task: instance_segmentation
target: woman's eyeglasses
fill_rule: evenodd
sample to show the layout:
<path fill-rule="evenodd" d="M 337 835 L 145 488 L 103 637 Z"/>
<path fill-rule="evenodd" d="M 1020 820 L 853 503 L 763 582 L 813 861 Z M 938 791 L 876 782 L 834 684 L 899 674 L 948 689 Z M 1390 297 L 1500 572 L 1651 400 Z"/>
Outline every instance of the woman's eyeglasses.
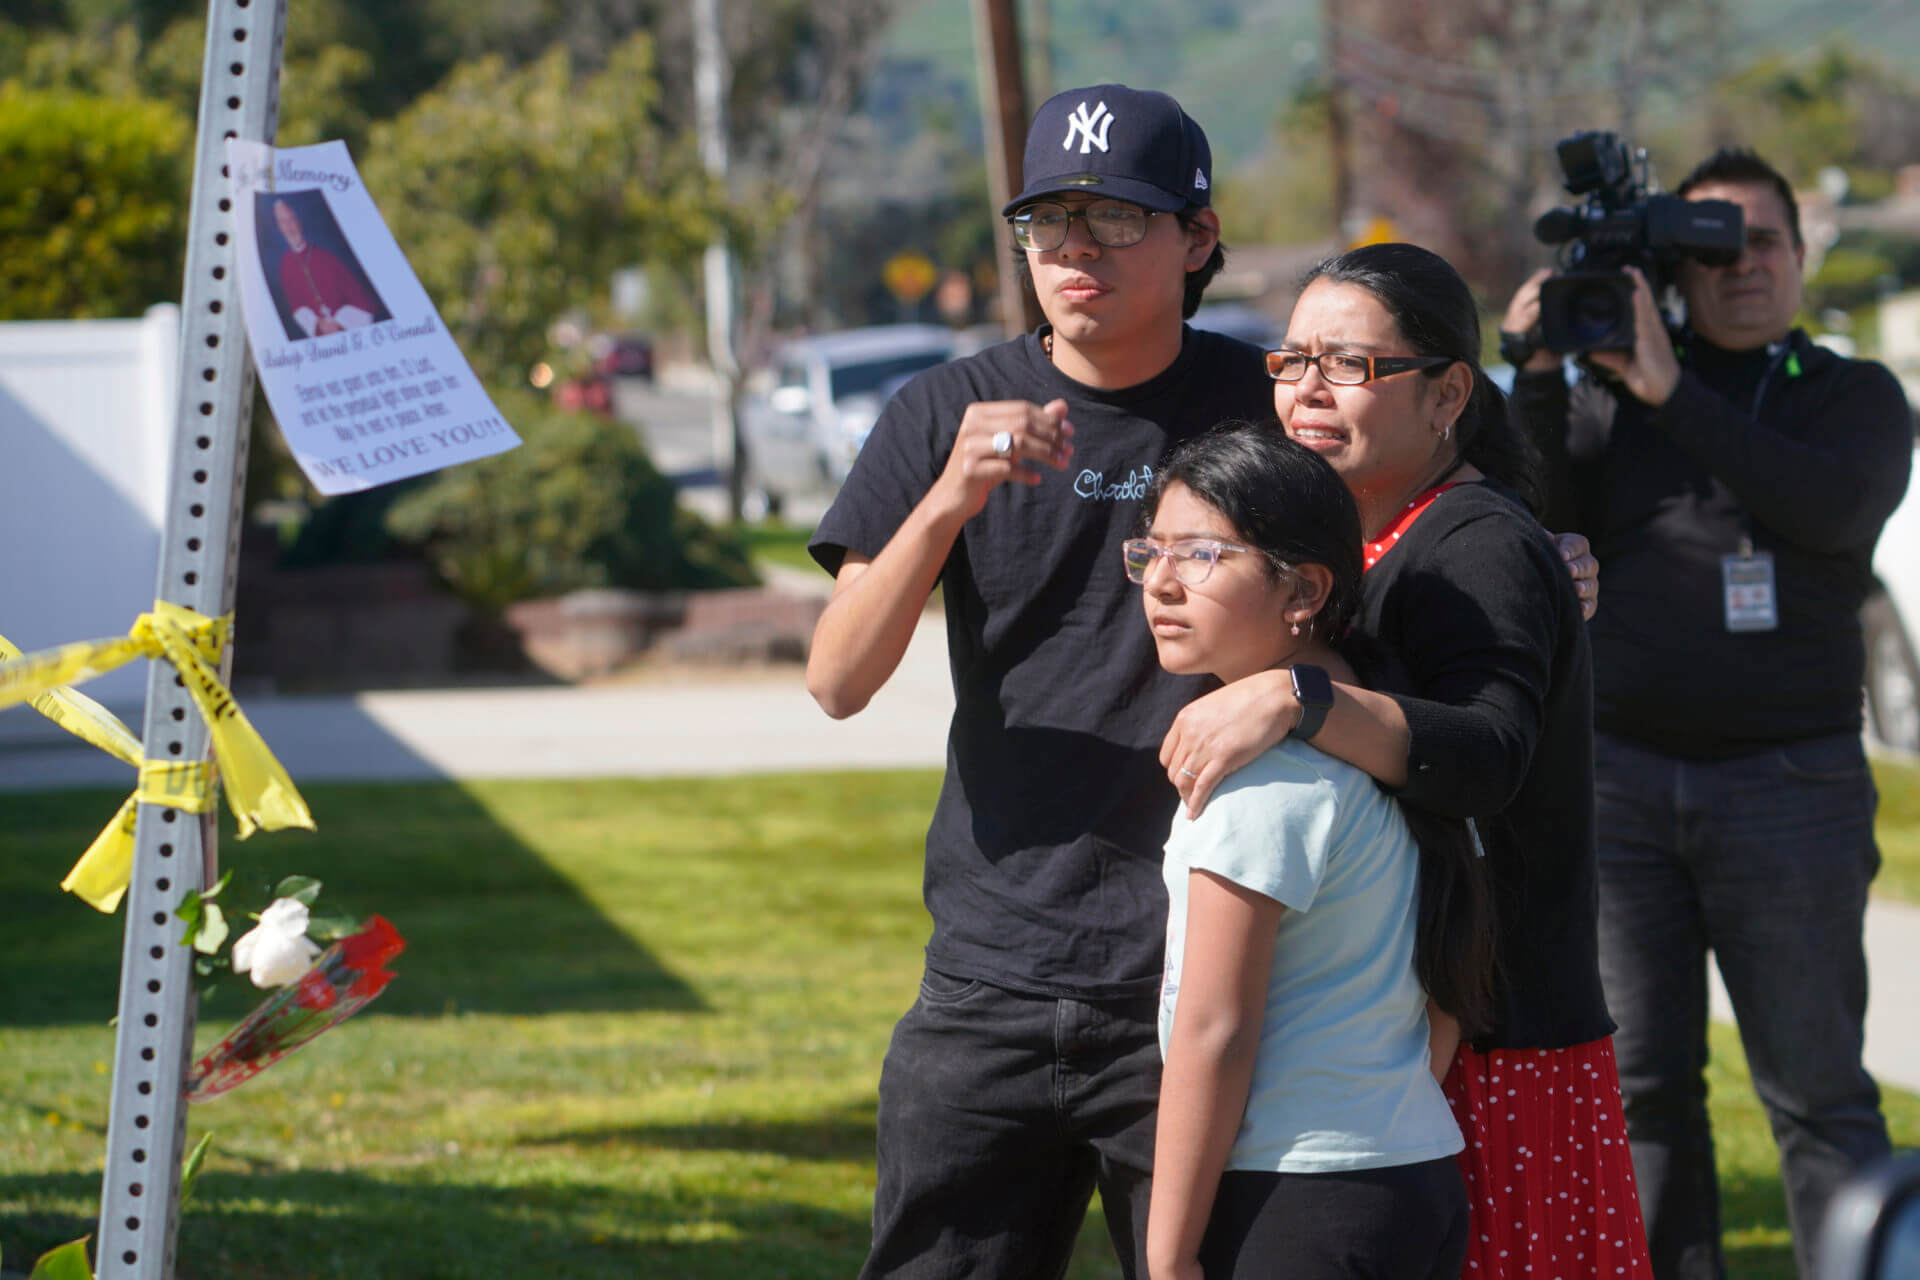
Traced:
<path fill-rule="evenodd" d="M 1403 372 L 1455 363 L 1449 357 L 1381 357 L 1335 351 L 1330 351 L 1311 356 L 1299 351 L 1284 348 L 1265 352 L 1265 365 L 1269 378 L 1285 383 L 1301 382 L 1309 365 L 1317 366 L 1325 382 L 1337 385 L 1357 385 Z"/>

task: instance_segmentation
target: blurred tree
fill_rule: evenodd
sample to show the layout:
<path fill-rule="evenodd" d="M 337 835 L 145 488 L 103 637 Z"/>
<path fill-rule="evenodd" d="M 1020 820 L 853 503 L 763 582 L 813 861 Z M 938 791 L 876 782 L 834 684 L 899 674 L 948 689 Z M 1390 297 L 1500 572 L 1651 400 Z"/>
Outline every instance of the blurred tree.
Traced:
<path fill-rule="evenodd" d="M 1220 216 L 1227 244 L 1298 244 L 1322 240 L 1337 223 L 1331 116 L 1332 98 L 1325 78 L 1304 87 L 1276 117 L 1269 146 L 1257 162 L 1216 178 L 1212 204 Z"/>
<path fill-rule="evenodd" d="M 663 590 L 752 585 L 756 577 L 738 534 L 714 529 L 675 504 L 672 483 L 654 468 L 631 428 L 591 415 L 563 412 L 518 393 L 502 397 L 501 406 L 524 440 L 519 448 L 434 474 L 398 497 L 386 514 L 386 527 L 396 538 L 423 547 L 443 578 L 464 598 L 491 607 L 593 587 Z"/>
<path fill-rule="evenodd" d="M 10 64 L 0 56 L 0 75 L 32 88 L 76 90 L 108 97 L 146 97 L 166 101 L 192 121 L 198 110 L 205 45 L 205 15 L 175 19 L 148 39 L 131 17 L 89 23 L 77 29 L 49 25 L 22 34 Z M 376 58 L 367 50 L 381 46 L 348 0 L 305 0 L 292 8 L 282 66 L 278 141 L 285 146 L 331 138 L 343 138 L 358 155 L 371 119 L 385 95 L 379 91 Z"/>
<path fill-rule="evenodd" d="M 1856 187 L 1889 188 L 1892 171 L 1920 154 L 1920 82 L 1904 69 L 1898 70 L 1845 43 L 1836 40 L 1807 55 L 1768 54 L 1716 85 L 1717 117 L 1740 121 L 1738 130 L 1727 129 L 1717 141 L 1743 141 L 1756 146 L 1797 185 L 1813 185 L 1822 169 L 1835 165 L 1847 169 Z"/>
<path fill-rule="evenodd" d="M 166 103 L 132 98 L 107 98 L 68 91 L 35 91 L 0 83 L 0 319 L 65 319 L 136 315 L 152 304 L 178 298 L 183 269 L 191 130 L 188 121 Z"/>
<path fill-rule="evenodd" d="M 1454 0 L 1325 0 L 1330 88 L 1351 115 L 1352 206 L 1344 212 L 1350 229 L 1385 214 L 1401 238 L 1416 240 L 1448 256 L 1491 297 L 1503 300 L 1521 276 L 1544 256 L 1529 232 L 1533 217 L 1548 200 L 1564 198 L 1552 144 L 1577 129 L 1610 129 L 1641 146 L 1640 126 L 1653 118 L 1652 103 L 1700 98 L 1718 76 L 1727 16 L 1723 0 Z"/>
<path fill-rule="evenodd" d="M 652 115 L 658 96 L 651 39 L 640 34 L 623 41 L 598 75 L 578 76 L 558 48 L 516 72 L 494 57 L 463 65 L 442 85 L 392 120 L 375 124 L 361 167 L 370 190 L 456 338 L 483 379 L 495 385 L 517 385 L 545 351 L 550 321 L 603 288 L 614 268 L 650 258 L 682 262 L 696 256 L 725 216 L 686 139 L 664 132 Z"/>

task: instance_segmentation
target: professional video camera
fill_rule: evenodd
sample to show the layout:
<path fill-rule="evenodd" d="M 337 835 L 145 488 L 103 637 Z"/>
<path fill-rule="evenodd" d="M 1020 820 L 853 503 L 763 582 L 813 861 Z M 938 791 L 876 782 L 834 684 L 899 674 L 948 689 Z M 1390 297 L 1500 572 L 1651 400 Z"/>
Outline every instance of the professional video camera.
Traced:
<path fill-rule="evenodd" d="M 1582 130 L 1555 144 L 1568 192 L 1589 197 L 1581 207 L 1551 209 L 1537 220 L 1533 232 L 1542 243 L 1563 246 L 1559 271 L 1541 285 L 1539 348 L 1562 353 L 1631 349 L 1634 342 L 1632 282 L 1621 269 L 1631 264 L 1644 272 L 1657 298 L 1668 284 L 1683 257 L 1711 265 L 1728 265 L 1737 259 L 1745 242 L 1741 207 L 1725 200 L 1688 201 L 1672 195 L 1651 194 L 1645 151 L 1635 153 L 1612 132 Z"/>

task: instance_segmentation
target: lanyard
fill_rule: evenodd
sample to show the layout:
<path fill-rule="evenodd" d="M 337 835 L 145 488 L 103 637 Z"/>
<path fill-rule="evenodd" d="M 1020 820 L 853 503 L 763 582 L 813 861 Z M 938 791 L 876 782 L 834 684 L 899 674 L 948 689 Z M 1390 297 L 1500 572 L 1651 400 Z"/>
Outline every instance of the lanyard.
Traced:
<path fill-rule="evenodd" d="M 1783 364 L 1788 362 L 1792 357 L 1791 338 L 1782 341 L 1779 351 L 1774 354 L 1756 389 L 1749 415 L 1757 421 L 1760 409 L 1775 375 Z M 1796 376 L 1799 370 L 1797 360 L 1794 360 L 1789 370 L 1789 376 Z"/>

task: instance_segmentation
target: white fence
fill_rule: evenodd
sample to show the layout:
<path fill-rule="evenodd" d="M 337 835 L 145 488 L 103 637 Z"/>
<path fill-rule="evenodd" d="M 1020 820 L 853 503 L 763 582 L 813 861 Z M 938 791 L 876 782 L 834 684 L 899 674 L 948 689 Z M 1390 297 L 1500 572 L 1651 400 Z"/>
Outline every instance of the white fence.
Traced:
<path fill-rule="evenodd" d="M 152 607 L 173 441 L 179 334 L 178 307 L 166 303 L 138 319 L 0 324 L 0 549 L 0 633 L 25 650 L 124 633 L 137 614 Z M 138 726 L 146 691 L 146 666 L 135 663 L 88 683 L 85 690 Z"/>

